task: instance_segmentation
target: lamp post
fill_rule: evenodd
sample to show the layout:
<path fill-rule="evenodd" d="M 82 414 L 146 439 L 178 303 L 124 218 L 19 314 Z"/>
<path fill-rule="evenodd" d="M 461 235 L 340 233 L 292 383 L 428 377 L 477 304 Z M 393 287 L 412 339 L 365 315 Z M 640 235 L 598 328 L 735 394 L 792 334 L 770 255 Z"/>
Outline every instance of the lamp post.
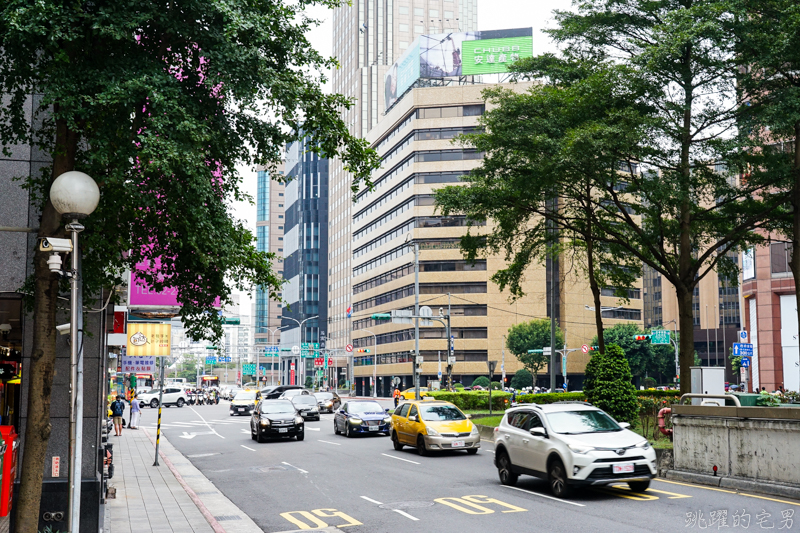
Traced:
<path fill-rule="evenodd" d="M 302 358 L 303 331 L 302 327 L 304 323 L 310 320 L 317 319 L 319 315 L 314 315 L 316 316 L 309 317 L 301 321 L 291 317 L 283 316 L 278 316 L 277 319 L 285 319 L 293 321 L 297 323 L 300 330 L 300 334 L 301 354 L 300 359 L 303 370 L 303 380 L 305 376 L 305 363 Z M 298 376 L 300 373 L 298 367 Z"/>
<path fill-rule="evenodd" d="M 72 253 L 71 258 L 71 268 L 68 274 L 71 279 L 70 330 L 71 369 L 70 378 L 70 410 L 68 514 L 68 531 L 78 533 L 80 529 L 80 518 L 83 403 L 83 341 L 82 284 L 80 278 L 81 269 L 79 241 L 79 233 L 86 229 L 78 221 L 88 216 L 96 209 L 100 199 L 99 187 L 91 177 L 81 172 L 70 171 L 57 176 L 50 188 L 50 199 L 56 211 L 70 221 L 64 228 L 71 234 Z"/>

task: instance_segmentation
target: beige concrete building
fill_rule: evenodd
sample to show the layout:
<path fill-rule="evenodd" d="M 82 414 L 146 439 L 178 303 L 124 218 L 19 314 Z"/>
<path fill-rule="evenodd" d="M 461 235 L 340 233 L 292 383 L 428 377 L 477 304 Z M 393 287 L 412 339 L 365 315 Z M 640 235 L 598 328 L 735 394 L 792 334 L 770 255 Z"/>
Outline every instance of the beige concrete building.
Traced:
<path fill-rule="evenodd" d="M 384 159 L 383 167 L 374 177 L 374 190 L 360 192 L 356 203 L 351 207 L 352 235 L 351 267 L 345 273 L 352 276 L 352 304 L 351 333 L 356 352 L 354 365 L 357 394 L 370 391 L 370 378 L 376 372 L 378 393 L 388 396 L 393 378 L 401 378 L 403 387 L 412 385 L 413 324 L 396 324 L 373 321 L 371 315 L 397 309 L 414 309 L 414 242 L 420 245 L 420 305 L 451 312 L 456 361 L 453 378 L 468 384 L 478 375 L 487 375 L 487 360 L 503 360 L 504 335 L 513 324 L 549 316 L 549 270 L 545 264 L 532 267 L 523 286 L 527 296 L 513 303 L 490 280 L 491 274 L 503 266 L 502 258 L 491 257 L 472 266 L 465 262 L 458 248 L 458 240 L 466 231 L 464 216 L 443 217 L 435 212 L 432 192 L 445 184 L 457 184 L 462 176 L 481 163 L 481 153 L 452 144 L 451 140 L 459 134 L 474 131 L 487 106 L 480 95 L 485 84 L 414 89 L 398 102 L 366 138 Z M 568 348 L 578 348 L 590 342 L 595 333 L 591 294 L 587 283 L 568 260 L 555 261 L 556 317 L 565 333 Z M 422 383 L 437 379 L 439 357 L 446 361 L 448 344 L 443 327 L 437 323 L 420 328 L 420 351 L 425 361 L 422 368 Z M 622 305 L 612 296 L 603 296 L 603 306 L 615 308 L 605 312 L 608 327 L 627 320 L 642 325 L 641 285 L 636 286 L 629 304 Z M 570 355 L 567 371 L 571 384 L 579 385 L 587 358 L 579 351 Z M 521 367 L 512 355 L 505 353 L 505 373 L 512 374 Z M 517 90 L 524 90 L 528 84 L 508 85 Z M 495 380 L 501 376 L 499 363 Z M 368 355 L 357 350 L 372 350 Z"/>
<path fill-rule="evenodd" d="M 382 119 L 384 111 L 384 76 L 387 70 L 419 35 L 450 31 L 473 31 L 477 29 L 477 0 L 354 0 L 351 5 L 344 4 L 333 12 L 333 55 L 338 58 L 341 66 L 332 75 L 333 92 L 355 99 L 356 103 L 350 110 L 342 110 L 343 117 L 353 134 L 363 138 Z M 329 218 L 329 273 L 327 347 L 342 355 L 345 346 L 351 341 L 346 310 L 351 304 L 351 229 L 352 209 L 351 176 L 343 169 L 341 160 L 333 159 L 330 163 Z"/>

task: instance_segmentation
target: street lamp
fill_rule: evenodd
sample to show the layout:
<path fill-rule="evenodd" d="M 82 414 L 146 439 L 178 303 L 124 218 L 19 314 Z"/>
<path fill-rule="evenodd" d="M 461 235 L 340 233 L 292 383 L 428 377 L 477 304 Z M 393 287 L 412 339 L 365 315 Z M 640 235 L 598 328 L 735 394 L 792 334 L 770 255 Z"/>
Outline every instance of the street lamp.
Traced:
<path fill-rule="evenodd" d="M 285 316 L 278 316 L 277 318 L 282 320 L 285 319 L 293 321 L 297 323 L 300 330 L 300 339 L 301 349 L 302 351 L 303 337 L 303 330 L 302 326 L 307 321 L 319 318 L 317 314 L 316 316 L 309 317 L 301 321 L 291 317 Z M 303 380 L 305 376 L 305 366 L 304 361 L 302 365 L 303 367 Z M 301 362 L 303 361 L 301 356 Z"/>
<path fill-rule="evenodd" d="M 50 187 L 50 200 L 56 211 L 64 217 L 72 220 L 64 227 L 71 235 L 72 247 L 71 268 L 68 274 L 71 280 L 70 327 L 71 372 L 70 377 L 70 403 L 71 407 L 70 420 L 69 456 L 68 523 L 70 532 L 77 533 L 80 529 L 80 512 L 81 490 L 83 394 L 83 341 L 82 284 L 80 280 L 81 265 L 80 260 L 79 233 L 85 229 L 78 221 L 92 214 L 99 204 L 100 192 L 96 183 L 89 175 L 76 171 L 69 171 L 58 176 Z"/>
<path fill-rule="evenodd" d="M 377 338 L 374 333 L 367 329 L 361 329 L 361 331 L 364 331 L 372 335 L 374 343 L 374 349 L 375 353 L 373 357 L 373 397 L 377 399 Z"/>

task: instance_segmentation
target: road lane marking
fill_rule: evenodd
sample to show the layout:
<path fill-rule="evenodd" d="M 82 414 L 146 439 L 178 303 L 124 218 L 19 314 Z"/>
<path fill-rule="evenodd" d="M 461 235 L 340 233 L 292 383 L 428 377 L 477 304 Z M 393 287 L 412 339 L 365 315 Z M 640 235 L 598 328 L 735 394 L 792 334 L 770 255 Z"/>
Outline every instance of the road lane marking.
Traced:
<path fill-rule="evenodd" d="M 377 505 L 383 505 L 382 503 L 378 501 L 365 496 L 359 496 L 363 499 Z"/>
<path fill-rule="evenodd" d="M 800 506 L 800 503 L 762 496 L 755 495 L 741 492 L 717 488 L 691 484 L 662 479 L 653 479 L 656 481 L 700 489 L 721 492 L 759 499 L 792 505 L 796 506 Z"/>
<path fill-rule="evenodd" d="M 294 466 L 287 462 L 282 462 L 282 464 L 284 464 L 293 468 L 301 472 L 301 473 L 308 474 L 308 471 L 304 470 Z"/>
<path fill-rule="evenodd" d="M 548 499 L 581 507 L 585 507 L 586 505 L 575 502 L 546 495 L 524 489 L 505 485 L 500 485 L 502 487 L 527 493 L 533 495 Z"/>
<path fill-rule="evenodd" d="M 510 510 L 501 511 L 504 513 L 519 512 L 525 512 L 528 510 L 523 508 L 506 503 L 496 499 L 485 496 L 479 495 L 469 495 L 467 496 L 463 496 L 462 499 L 473 503 L 486 504 L 493 503 L 500 506 L 505 507 Z"/>
<path fill-rule="evenodd" d="M 457 497 L 447 497 L 441 498 L 434 499 L 434 502 L 448 506 L 467 514 L 476 515 L 491 514 L 495 512 L 494 510 L 487 508 Z M 458 505 L 460 504 L 465 504 L 466 506 Z"/>
<path fill-rule="evenodd" d="M 306 431 L 307 430 L 316 431 L 321 431 L 321 428 L 315 428 L 307 426 L 305 426 Z"/>
<path fill-rule="evenodd" d="M 324 440 L 318 440 L 318 442 L 326 443 L 328 444 L 340 446 L 341 445 L 340 443 L 336 443 Z"/>
<path fill-rule="evenodd" d="M 247 446 L 243 445 L 240 446 L 248 450 L 253 451 L 255 452 L 256 450 Z"/>
<path fill-rule="evenodd" d="M 188 455 L 185 457 L 190 458 L 194 458 L 207 457 L 221 454 L 218 452 L 215 453 L 205 453 Z"/>
<path fill-rule="evenodd" d="M 193 407 L 190 407 L 193 412 L 199 417 L 203 420 L 202 421 L 214 434 L 223 439 L 225 439 L 225 437 L 216 432 L 216 430 L 207 422 L 203 418 Z"/>
<path fill-rule="evenodd" d="M 674 499 L 691 498 L 692 496 L 649 488 L 644 492 L 651 492 L 655 493 L 668 495 L 668 499 Z M 632 491 L 629 486 L 625 485 L 620 485 L 616 484 L 611 486 L 613 488 L 626 491 L 629 491 L 637 495 L 642 493 Z"/>
<path fill-rule="evenodd" d="M 393 509 L 393 511 L 401 515 L 414 521 L 419 521 L 419 519 L 401 510 L 397 509 Z"/>
<path fill-rule="evenodd" d="M 395 456 L 383 453 L 381 455 L 395 459 L 419 465 L 421 463 L 402 458 Z"/>

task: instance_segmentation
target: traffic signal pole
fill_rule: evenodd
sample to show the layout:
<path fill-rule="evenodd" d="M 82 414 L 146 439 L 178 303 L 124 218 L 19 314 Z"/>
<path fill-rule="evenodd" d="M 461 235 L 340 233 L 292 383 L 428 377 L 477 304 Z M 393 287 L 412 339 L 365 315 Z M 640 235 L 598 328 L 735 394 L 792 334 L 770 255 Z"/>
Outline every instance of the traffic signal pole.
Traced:
<path fill-rule="evenodd" d="M 420 400 L 420 382 L 419 375 L 421 367 L 418 363 L 420 355 L 419 348 L 419 244 L 414 241 L 414 264 L 415 280 L 414 284 L 415 302 L 414 310 L 415 320 L 415 359 L 412 367 L 414 371 L 415 395 L 416 400 Z"/>

